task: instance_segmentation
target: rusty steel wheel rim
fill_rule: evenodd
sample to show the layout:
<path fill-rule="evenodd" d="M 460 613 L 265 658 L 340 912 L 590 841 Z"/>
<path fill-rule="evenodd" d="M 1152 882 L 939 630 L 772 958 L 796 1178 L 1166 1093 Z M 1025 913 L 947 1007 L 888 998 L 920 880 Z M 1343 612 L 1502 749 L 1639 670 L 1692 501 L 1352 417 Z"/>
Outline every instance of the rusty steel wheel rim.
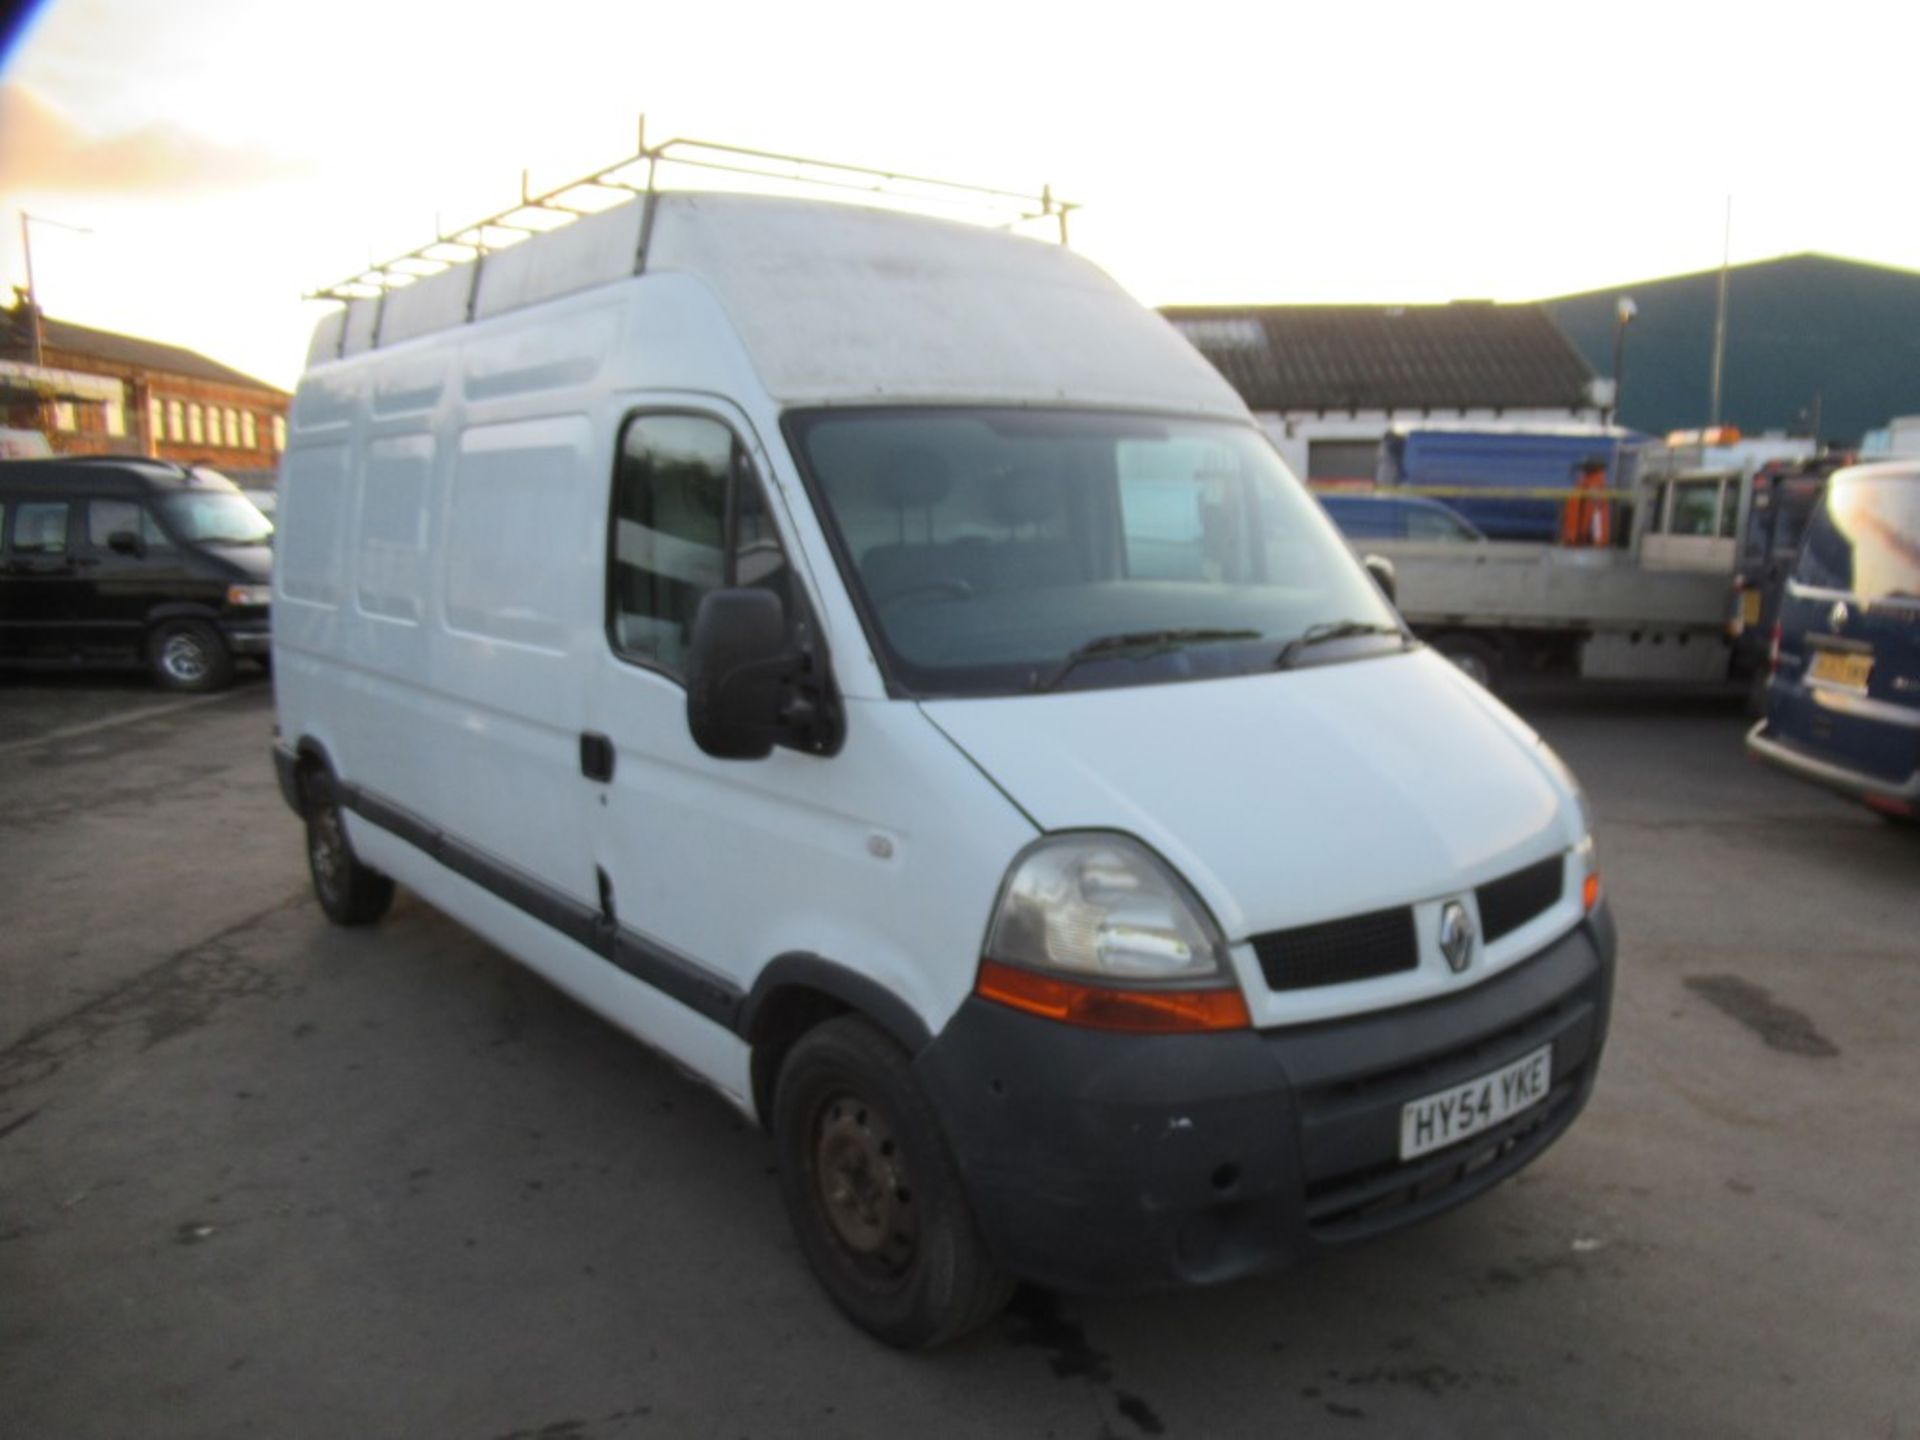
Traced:
<path fill-rule="evenodd" d="M 821 1105 L 814 1129 L 814 1175 L 817 1203 L 833 1239 L 859 1270 L 875 1278 L 896 1279 L 911 1267 L 918 1245 L 918 1218 L 903 1152 L 884 1113 L 857 1095 L 840 1091 Z"/>

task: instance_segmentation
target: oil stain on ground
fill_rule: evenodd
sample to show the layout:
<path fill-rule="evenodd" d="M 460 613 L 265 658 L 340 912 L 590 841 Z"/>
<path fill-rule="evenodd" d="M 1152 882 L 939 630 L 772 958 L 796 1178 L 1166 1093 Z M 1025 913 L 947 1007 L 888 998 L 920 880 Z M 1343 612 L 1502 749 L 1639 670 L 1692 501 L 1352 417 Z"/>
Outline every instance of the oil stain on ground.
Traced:
<path fill-rule="evenodd" d="M 1820 1059 L 1839 1055 L 1839 1049 L 1818 1031 L 1810 1017 L 1802 1012 L 1774 1001 L 1769 990 L 1733 975 L 1687 977 L 1686 987 L 1756 1034 L 1769 1048 Z"/>
<path fill-rule="evenodd" d="M 1115 1389 L 1108 1355 L 1091 1347 L 1082 1328 L 1061 1314 L 1057 1297 L 1032 1287 L 1021 1287 L 1006 1311 L 1005 1332 L 1009 1345 L 1034 1348 L 1047 1352 L 1049 1367 L 1058 1378 L 1084 1380 L 1097 1387 L 1111 1391 L 1116 1410 L 1144 1436 L 1164 1435 L 1166 1426 L 1149 1403 L 1137 1395 Z"/>

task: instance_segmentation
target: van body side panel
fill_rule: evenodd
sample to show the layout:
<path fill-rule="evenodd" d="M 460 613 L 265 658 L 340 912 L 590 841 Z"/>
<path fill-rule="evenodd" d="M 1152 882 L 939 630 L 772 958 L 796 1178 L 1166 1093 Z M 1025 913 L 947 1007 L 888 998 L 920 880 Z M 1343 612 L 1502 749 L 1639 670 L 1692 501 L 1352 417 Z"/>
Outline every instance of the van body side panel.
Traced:
<path fill-rule="evenodd" d="M 583 1004 L 703 1078 L 750 1116 L 752 1112 L 748 1046 L 728 1028 L 696 1015 L 654 987 L 619 970 L 598 955 L 485 888 L 453 872 L 389 832 L 349 814 L 351 840 L 362 860 L 400 881 L 436 907 L 519 960 Z"/>
<path fill-rule="evenodd" d="M 470 406 L 453 455 L 438 578 L 438 618 L 429 684 L 419 685 L 417 725 L 434 743 L 419 759 L 435 771 L 438 806 L 431 818 L 449 833 L 578 899 L 595 895 L 593 869 L 580 824 L 579 734 L 587 727 L 587 670 L 579 651 L 590 642 L 598 585 L 592 521 L 604 487 L 590 461 L 594 440 L 585 415 L 559 414 L 475 424 Z"/>

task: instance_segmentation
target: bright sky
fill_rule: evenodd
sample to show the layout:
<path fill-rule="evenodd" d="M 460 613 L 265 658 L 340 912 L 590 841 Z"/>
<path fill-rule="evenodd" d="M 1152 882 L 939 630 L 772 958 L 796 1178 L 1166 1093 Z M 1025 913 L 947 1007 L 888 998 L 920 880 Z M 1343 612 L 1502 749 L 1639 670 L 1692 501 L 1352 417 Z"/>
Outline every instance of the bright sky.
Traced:
<path fill-rule="evenodd" d="M 1920 6 L 1835 0 L 1809 7 L 1618 3 L 1127 4 L 992 0 L 621 5 L 589 0 L 451 7 L 408 0 L 51 0 L 15 42 L 0 75 L 0 275 L 22 282 L 18 210 L 92 230 L 32 227 L 36 285 L 48 314 L 186 345 L 290 388 L 320 308 L 300 294 L 430 238 L 437 216 L 451 226 L 510 204 L 526 167 L 537 191 L 630 154 L 642 111 L 652 140 L 683 134 L 1034 191 L 1045 181 L 1084 206 L 1073 242 L 1147 303 L 1521 300 L 1717 266 L 1729 193 L 1734 261 L 1810 249 L 1920 269 L 1920 178 L 1912 88 Z"/>

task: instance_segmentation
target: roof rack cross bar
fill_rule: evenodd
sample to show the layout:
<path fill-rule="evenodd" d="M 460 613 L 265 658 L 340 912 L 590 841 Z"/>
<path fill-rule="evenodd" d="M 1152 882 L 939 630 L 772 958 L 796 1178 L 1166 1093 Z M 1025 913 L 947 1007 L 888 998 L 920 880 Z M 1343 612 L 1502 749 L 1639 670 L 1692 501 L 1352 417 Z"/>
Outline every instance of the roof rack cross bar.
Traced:
<path fill-rule="evenodd" d="M 958 206 L 1018 202 L 1003 226 L 1049 219 L 1057 221 L 1059 243 L 1069 243 L 1068 216 L 1078 205 L 1059 198 L 1048 183 L 1038 195 L 892 170 L 679 136 L 648 146 L 645 115 L 639 116 L 636 153 L 581 177 L 534 194 L 529 171 L 523 169 L 518 203 L 447 232 L 435 216 L 434 240 L 309 293 L 304 298 L 350 304 L 355 300 L 376 299 L 376 336 L 387 293 L 470 261 L 436 252 L 447 246 L 471 252 L 473 271 L 466 310 L 467 321 L 475 318 L 480 269 L 489 253 L 617 207 L 590 208 L 568 200 L 576 191 L 612 191 L 640 198 L 644 204 L 633 274 L 644 273 L 655 219 L 654 197 L 661 193 L 661 166 L 676 166 L 814 188 L 888 197 L 915 204 Z M 644 165 L 644 187 L 627 175 Z M 530 223 L 536 212 L 553 223 Z M 498 231 L 513 238 L 495 241 Z"/>

